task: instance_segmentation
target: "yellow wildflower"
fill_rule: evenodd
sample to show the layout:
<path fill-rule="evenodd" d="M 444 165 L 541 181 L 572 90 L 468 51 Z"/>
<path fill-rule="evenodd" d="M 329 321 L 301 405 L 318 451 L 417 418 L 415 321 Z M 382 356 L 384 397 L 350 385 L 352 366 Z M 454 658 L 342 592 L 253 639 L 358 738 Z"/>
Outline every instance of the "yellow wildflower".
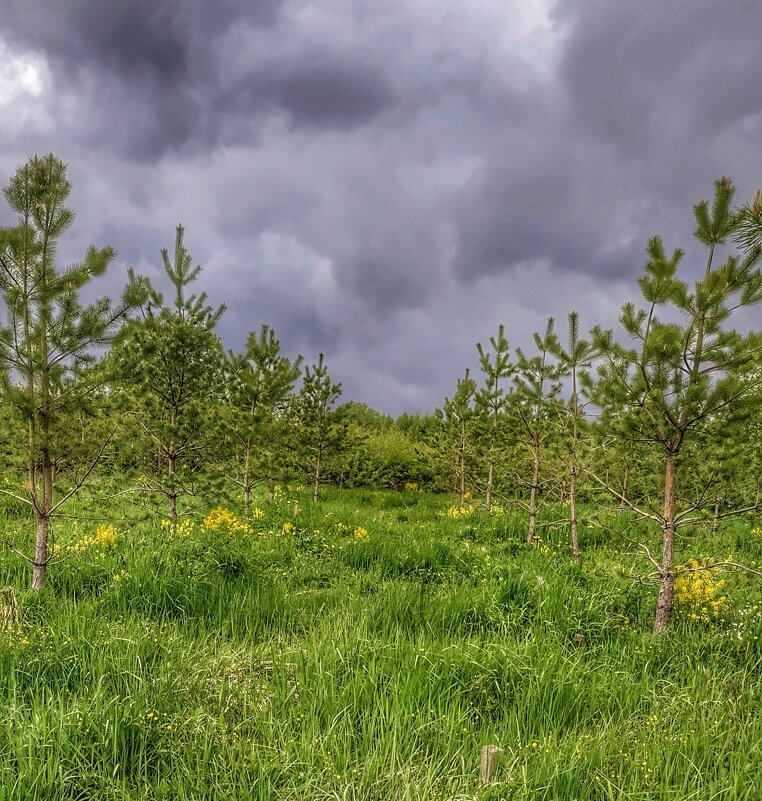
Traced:
<path fill-rule="evenodd" d="M 205 532 L 217 532 L 226 531 L 231 534 L 252 534 L 253 530 L 252 526 L 238 518 L 234 513 L 227 509 L 222 507 L 216 507 L 206 516 L 202 522 L 202 530 Z"/>
<path fill-rule="evenodd" d="M 65 550 L 71 553 L 81 553 L 92 551 L 99 557 L 103 557 L 108 552 L 115 548 L 119 536 L 117 528 L 111 524 L 102 524 L 97 527 L 94 532 L 65 547 Z"/>
<path fill-rule="evenodd" d="M 730 600 L 727 595 L 723 595 L 719 593 L 725 584 L 724 580 L 715 578 L 719 569 L 712 566 L 712 559 L 705 559 L 700 562 L 696 559 L 692 559 L 683 568 L 679 569 L 675 581 L 675 603 L 677 608 L 685 611 L 691 620 L 706 622 L 719 619 L 730 607 Z"/>
<path fill-rule="evenodd" d="M 161 528 L 174 536 L 182 538 L 187 538 L 195 529 L 195 523 L 191 518 L 187 518 L 179 522 L 173 522 L 169 520 L 162 520 L 161 524 Z"/>
<path fill-rule="evenodd" d="M 474 507 L 471 505 L 465 505 L 461 507 L 456 505 L 453 505 L 447 511 L 447 516 L 453 519 L 456 519 L 468 517 L 472 515 L 474 511 Z"/>

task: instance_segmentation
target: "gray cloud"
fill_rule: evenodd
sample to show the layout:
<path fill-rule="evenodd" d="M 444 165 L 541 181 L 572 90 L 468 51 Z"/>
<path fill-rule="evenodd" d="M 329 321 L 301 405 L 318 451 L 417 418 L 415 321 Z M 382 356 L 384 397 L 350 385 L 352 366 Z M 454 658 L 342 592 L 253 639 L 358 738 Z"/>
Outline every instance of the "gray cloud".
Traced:
<path fill-rule="evenodd" d="M 7 39 L 44 52 L 55 62 L 69 71 L 88 66 L 100 71 L 106 70 L 120 82 L 135 80 L 159 80 L 166 83 L 187 82 L 191 77 L 191 63 L 203 56 L 206 44 L 233 24 L 245 21 L 249 24 L 269 26 L 275 22 L 283 0 L 258 0 L 252 3 L 241 0 L 219 0 L 213 4 L 200 0 L 163 0 L 159 3 L 148 0 L 113 0 L 105 4 L 97 0 L 74 0 L 63 4 L 44 0 L 10 0 L 5 5 L 0 27 Z"/>
<path fill-rule="evenodd" d="M 456 270 L 464 281 L 503 271 L 530 258 L 546 258 L 558 270 L 596 275 L 603 281 L 637 274 L 646 240 L 653 233 L 686 235 L 690 233 L 689 208 L 700 196 L 710 193 L 712 180 L 721 174 L 737 174 L 744 192 L 749 168 L 759 170 L 752 140 L 762 125 L 762 57 L 756 32 L 762 19 L 762 7 L 744 2 L 721 6 L 711 3 L 559 3 L 554 12 L 556 23 L 567 30 L 556 79 L 549 94 L 544 126 L 538 130 L 525 129 L 526 139 L 512 145 L 486 163 L 455 210 L 459 228 L 459 247 Z"/>
<path fill-rule="evenodd" d="M 628 2 L 612 4 L 582 3 L 570 8 L 568 3 L 558 4 L 573 16 L 573 31 L 562 62 L 562 77 L 573 101 L 570 106 L 574 119 L 591 137 L 608 139 L 619 152 L 634 155 L 661 143 L 669 146 L 680 140 L 684 145 L 709 137 L 751 113 L 760 112 L 762 65 L 758 33 L 762 20 L 762 6 L 743 0 L 720 5 L 709 1 L 645 5 Z"/>
<path fill-rule="evenodd" d="M 300 53 L 296 58 L 274 61 L 265 61 L 250 68 L 250 73 L 230 91 L 216 100 L 215 107 L 217 113 L 230 113 L 244 117 L 269 109 L 279 110 L 289 115 L 292 123 L 295 127 L 338 128 L 350 128 L 369 121 L 393 101 L 392 90 L 381 72 L 358 59 L 353 60 L 328 51 Z"/>
<path fill-rule="evenodd" d="M 233 25 L 271 26 L 276 21 L 282 0 L 257 0 L 256 4 L 240 0 L 225 0 L 212 4 L 199 0 L 179 0 L 157 3 L 146 0 L 116 0 L 104 4 L 95 0 L 79 0 L 60 4 L 37 0 L 12 0 L 0 20 L 0 33 L 7 41 L 43 53 L 49 59 L 56 89 L 60 94 L 71 94 L 80 102 L 90 125 L 89 145 L 102 146 L 105 139 L 130 157 L 153 159 L 168 151 L 177 151 L 190 145 L 206 146 L 210 140 L 209 100 L 216 81 L 213 54 L 216 41 Z"/>
<path fill-rule="evenodd" d="M 762 7 L 746 0 L 725 3 L 539 0 L 517 4 L 423 0 L 310 0 L 125 2 L 10 0 L 0 21 L 0 164 L 8 175 L 34 149 L 54 149 L 69 162 L 78 221 L 60 255 L 76 259 L 90 240 L 117 246 L 121 269 L 130 262 L 159 280 L 159 247 L 171 244 L 177 221 L 185 223 L 190 252 L 205 268 L 200 283 L 214 303 L 230 304 L 220 329 L 228 347 L 241 347 L 247 331 L 270 322 L 290 354 L 301 350 L 310 361 L 321 350 L 347 395 L 392 412 L 433 408 L 474 360 L 474 347 L 505 321 L 512 344 L 531 348 L 531 332 L 576 307 L 588 323 L 614 324 L 619 304 L 635 295 L 647 237 L 660 232 L 669 247 L 690 245 L 691 207 L 722 173 L 737 179 L 740 200 L 748 200 L 760 181 L 759 139 L 762 132 L 762 52 L 758 45 Z M 689 247 L 685 269 L 697 272 L 695 250 Z"/>

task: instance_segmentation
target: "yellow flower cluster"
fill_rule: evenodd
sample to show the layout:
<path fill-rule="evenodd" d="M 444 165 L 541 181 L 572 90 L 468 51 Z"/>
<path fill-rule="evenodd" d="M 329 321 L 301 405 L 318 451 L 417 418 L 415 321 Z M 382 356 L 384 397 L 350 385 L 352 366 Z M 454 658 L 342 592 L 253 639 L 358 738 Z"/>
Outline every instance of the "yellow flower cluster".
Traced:
<path fill-rule="evenodd" d="M 528 545 L 541 553 L 546 555 L 551 553 L 551 548 L 544 540 L 540 534 L 534 533 L 532 540 Z"/>
<path fill-rule="evenodd" d="M 762 528 L 752 528 L 751 531 L 752 536 L 759 538 L 762 538 Z"/>
<path fill-rule="evenodd" d="M 403 488 L 407 491 L 416 491 L 420 488 L 417 482 L 406 482 Z"/>
<path fill-rule="evenodd" d="M 183 538 L 187 538 L 195 529 L 195 523 L 191 518 L 187 518 L 179 522 L 173 522 L 164 518 L 161 523 L 161 529 L 168 532 L 173 536 Z"/>
<path fill-rule="evenodd" d="M 83 553 L 89 551 L 93 551 L 99 556 L 104 556 L 115 547 L 119 536 L 117 528 L 111 524 L 102 524 L 97 527 L 94 532 L 63 548 L 70 553 Z"/>
<path fill-rule="evenodd" d="M 295 533 L 296 527 L 294 523 L 290 522 L 285 522 L 282 527 L 282 533 L 287 535 Z"/>
<path fill-rule="evenodd" d="M 474 507 L 471 505 L 465 505 L 461 507 L 456 505 L 453 505 L 447 511 L 447 517 L 454 519 L 465 518 L 471 516 L 474 511 Z"/>
<path fill-rule="evenodd" d="M 23 626 L 16 625 L 0 630 L 0 644 L 9 648 L 16 647 L 26 647 L 30 642 L 27 631 Z"/>
<path fill-rule="evenodd" d="M 490 514 L 494 516 L 500 516 L 504 514 L 504 509 L 500 506 L 495 504 L 491 504 L 490 510 Z"/>
<path fill-rule="evenodd" d="M 240 519 L 228 509 L 221 507 L 216 507 L 206 516 L 202 522 L 202 530 L 205 532 L 215 532 L 226 531 L 232 534 L 244 534 L 249 535 L 253 533 L 253 529 L 251 525 Z"/>
<path fill-rule="evenodd" d="M 251 515 L 253 519 L 260 519 L 264 517 L 265 515 L 265 511 L 258 507 L 255 507 L 252 512 Z"/>
<path fill-rule="evenodd" d="M 369 539 L 369 533 L 365 528 L 361 527 L 356 527 L 353 531 L 353 537 L 357 540 L 364 541 Z"/>
<path fill-rule="evenodd" d="M 730 599 L 725 595 L 718 594 L 726 582 L 716 578 L 717 568 L 712 567 L 712 562 L 709 558 L 700 562 L 694 558 L 686 566 L 679 570 L 675 580 L 675 602 L 677 607 L 686 611 L 691 620 L 708 622 L 719 619 L 730 607 Z"/>

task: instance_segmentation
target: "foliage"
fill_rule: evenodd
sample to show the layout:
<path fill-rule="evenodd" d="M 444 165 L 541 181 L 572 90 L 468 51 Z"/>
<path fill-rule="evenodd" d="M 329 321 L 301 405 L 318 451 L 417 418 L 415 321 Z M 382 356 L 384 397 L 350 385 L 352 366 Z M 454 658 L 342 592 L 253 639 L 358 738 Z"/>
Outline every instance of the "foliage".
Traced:
<path fill-rule="evenodd" d="M 253 527 L 248 523 L 241 519 L 228 509 L 221 507 L 216 507 L 209 512 L 204 518 L 201 525 L 202 529 L 205 533 L 216 533 L 225 532 L 229 534 L 253 534 Z"/>
<path fill-rule="evenodd" d="M 252 490 L 259 481 L 275 482 L 284 472 L 289 419 L 288 414 L 294 383 L 300 375 L 302 356 L 297 356 L 293 361 L 280 354 L 280 344 L 273 329 L 263 324 L 258 334 L 249 331 L 245 353 L 241 355 L 229 354 L 226 365 L 225 410 L 227 414 L 227 433 L 231 440 L 235 480 L 243 490 L 244 507 L 248 511 Z"/>
<path fill-rule="evenodd" d="M 163 297 L 153 289 L 145 316 L 126 325 L 110 355 L 112 372 L 124 395 L 123 403 L 134 412 L 135 431 L 141 438 L 140 464 L 145 476 L 144 488 L 167 497 L 170 520 L 177 520 L 177 498 L 192 492 L 193 474 L 206 461 L 208 440 L 217 434 L 207 421 L 208 403 L 220 392 L 223 350 L 214 328 L 225 309 L 224 305 L 214 308 L 208 305 L 206 293 L 186 295 L 188 286 L 198 278 L 202 267 L 195 265 L 184 244 L 184 228 L 178 224 L 172 260 L 166 247 L 161 252 L 163 269 L 174 289 L 173 305 L 163 305 Z"/>
<path fill-rule="evenodd" d="M 406 435 L 394 427 L 388 430 L 367 433 L 362 429 L 349 427 L 347 442 L 352 445 L 333 461 L 342 486 L 353 487 L 379 487 L 402 490 L 406 484 L 425 485 L 431 481 L 431 471 L 426 454 L 422 446 L 417 445 Z"/>
<path fill-rule="evenodd" d="M 320 352 L 318 362 L 305 369 L 303 384 L 296 403 L 296 440 L 302 452 L 306 455 L 313 492 L 313 501 L 317 501 L 321 482 L 324 478 L 327 460 L 341 451 L 346 441 L 346 427 L 336 421 L 334 406 L 336 400 L 342 395 L 341 383 L 333 383 L 328 373 L 324 360 L 324 355 Z"/>
<path fill-rule="evenodd" d="M 476 467 L 476 447 L 474 429 L 477 423 L 476 384 L 470 376 L 470 371 L 466 370 L 464 377 L 457 381 L 455 393 L 452 398 L 445 398 L 441 409 L 436 409 L 435 413 L 440 425 L 436 436 L 432 441 L 432 448 L 442 466 L 440 468 L 445 477 L 445 485 L 449 491 L 458 491 L 462 507 Z"/>
<path fill-rule="evenodd" d="M 57 554 L 60 552 L 74 554 L 87 552 L 91 552 L 102 558 L 116 547 L 119 536 L 118 529 L 112 524 L 101 524 L 95 528 L 93 532 L 79 539 L 72 543 L 61 546 L 57 544 L 54 548 Z"/>
<path fill-rule="evenodd" d="M 514 373 L 514 367 L 510 361 L 510 353 L 509 344 L 505 336 L 505 326 L 500 323 L 497 335 L 490 337 L 491 352 L 483 347 L 481 343 L 476 344 L 481 371 L 484 377 L 484 385 L 475 392 L 474 399 L 479 416 L 480 446 L 486 469 L 485 496 L 485 508 L 489 513 L 494 485 L 496 463 L 500 451 L 505 445 L 505 429 L 503 412 L 508 400 L 503 382 Z"/>

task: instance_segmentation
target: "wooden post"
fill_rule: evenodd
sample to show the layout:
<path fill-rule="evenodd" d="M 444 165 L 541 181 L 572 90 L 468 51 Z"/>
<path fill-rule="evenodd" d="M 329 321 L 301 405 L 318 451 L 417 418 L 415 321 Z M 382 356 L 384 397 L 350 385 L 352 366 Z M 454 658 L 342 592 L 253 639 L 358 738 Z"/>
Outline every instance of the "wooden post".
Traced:
<path fill-rule="evenodd" d="M 481 750 L 481 757 L 479 779 L 479 787 L 482 788 L 488 785 L 492 782 L 497 766 L 501 759 L 504 753 L 502 749 L 495 745 L 484 745 Z"/>

